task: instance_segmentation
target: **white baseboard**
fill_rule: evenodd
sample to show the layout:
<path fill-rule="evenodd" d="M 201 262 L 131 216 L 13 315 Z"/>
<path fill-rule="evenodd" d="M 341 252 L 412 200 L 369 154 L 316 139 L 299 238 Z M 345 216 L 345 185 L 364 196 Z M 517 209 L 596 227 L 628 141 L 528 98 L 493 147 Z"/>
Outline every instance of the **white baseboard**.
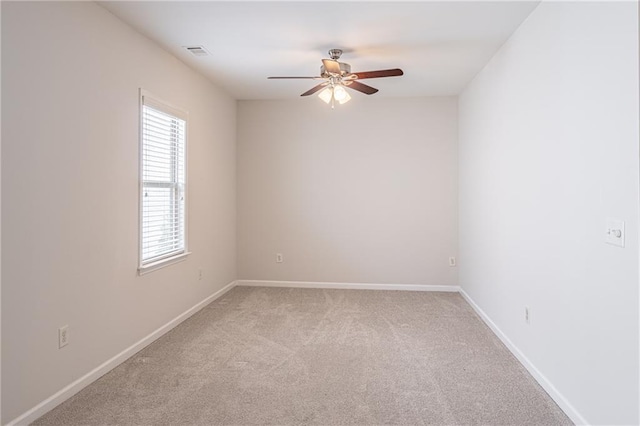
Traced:
<path fill-rule="evenodd" d="M 505 345 L 549 395 L 576 425 L 585 425 L 589 424 L 584 418 L 568 401 L 557 389 L 533 364 L 515 345 L 507 336 L 473 300 L 463 289 L 460 289 L 460 293 L 480 317 L 489 327 L 493 332 Z"/>
<path fill-rule="evenodd" d="M 216 299 L 235 287 L 237 281 L 233 281 L 221 289 L 206 298 L 137 342 L 78 379 L 18 417 L 6 424 L 6 426 L 23 425 L 29 424 L 48 412 L 80 391 L 107 373 L 153 342 Z"/>
<path fill-rule="evenodd" d="M 362 283 L 317 282 L 297 281 L 277 281 L 255 280 L 237 280 L 237 286 L 277 287 L 298 288 L 313 288 L 336 289 L 354 289 L 377 290 L 421 291 L 446 292 L 459 292 L 459 286 L 436 285 L 400 284 L 384 284 Z"/>

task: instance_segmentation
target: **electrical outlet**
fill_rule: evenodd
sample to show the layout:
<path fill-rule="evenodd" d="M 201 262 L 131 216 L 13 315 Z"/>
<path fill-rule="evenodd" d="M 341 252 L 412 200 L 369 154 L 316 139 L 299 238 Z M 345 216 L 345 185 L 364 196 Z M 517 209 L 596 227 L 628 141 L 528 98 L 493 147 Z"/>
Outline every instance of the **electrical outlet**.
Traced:
<path fill-rule="evenodd" d="M 525 307 L 524 317 L 526 324 L 530 324 L 530 312 L 529 307 Z"/>
<path fill-rule="evenodd" d="M 451 267 L 455 267 L 456 265 L 456 258 L 454 257 L 449 257 L 449 266 Z"/>
<path fill-rule="evenodd" d="M 70 326 L 66 325 L 62 327 L 61 326 L 58 330 L 59 344 L 59 349 L 65 346 L 69 343 L 69 333 L 68 329 L 69 327 Z"/>
<path fill-rule="evenodd" d="M 203 270 L 204 269 L 200 268 L 198 270 L 198 280 L 202 280 L 203 278 Z"/>
<path fill-rule="evenodd" d="M 276 256 L 276 263 L 283 263 L 283 254 L 281 253 L 277 253 Z"/>

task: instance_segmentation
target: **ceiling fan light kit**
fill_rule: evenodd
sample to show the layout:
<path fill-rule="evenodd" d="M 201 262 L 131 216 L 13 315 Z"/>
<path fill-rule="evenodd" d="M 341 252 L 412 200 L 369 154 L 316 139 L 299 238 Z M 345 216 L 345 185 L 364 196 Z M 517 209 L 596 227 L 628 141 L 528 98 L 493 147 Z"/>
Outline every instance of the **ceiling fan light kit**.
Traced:
<path fill-rule="evenodd" d="M 348 102 L 351 98 L 351 97 L 341 84 L 333 87 L 329 86 L 324 88 L 317 96 L 327 104 L 331 103 L 332 109 L 334 108 L 336 100 L 341 105 Z"/>
<path fill-rule="evenodd" d="M 304 93 L 300 96 L 307 96 L 319 92 L 317 96 L 334 109 L 336 100 L 340 105 L 348 102 L 351 98 L 346 88 L 352 89 L 370 96 L 379 90 L 355 80 L 361 79 L 376 78 L 399 76 L 403 76 L 403 71 L 397 68 L 393 69 L 382 70 L 352 73 L 350 64 L 339 62 L 338 60 L 342 54 L 342 49 L 332 49 L 328 52 L 331 59 L 323 59 L 320 69 L 320 76 L 314 77 L 268 77 L 268 79 L 304 79 L 325 80 Z"/>

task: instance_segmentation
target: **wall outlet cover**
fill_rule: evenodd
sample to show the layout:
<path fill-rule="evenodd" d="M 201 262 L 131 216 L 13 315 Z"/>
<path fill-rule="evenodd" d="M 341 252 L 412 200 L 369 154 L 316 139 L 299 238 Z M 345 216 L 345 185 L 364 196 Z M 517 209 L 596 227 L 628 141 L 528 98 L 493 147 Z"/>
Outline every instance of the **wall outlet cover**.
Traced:
<path fill-rule="evenodd" d="M 61 348 L 65 346 L 69 343 L 69 333 L 68 329 L 69 327 L 70 326 L 66 325 L 61 327 L 58 330 L 59 344 L 59 348 Z"/>

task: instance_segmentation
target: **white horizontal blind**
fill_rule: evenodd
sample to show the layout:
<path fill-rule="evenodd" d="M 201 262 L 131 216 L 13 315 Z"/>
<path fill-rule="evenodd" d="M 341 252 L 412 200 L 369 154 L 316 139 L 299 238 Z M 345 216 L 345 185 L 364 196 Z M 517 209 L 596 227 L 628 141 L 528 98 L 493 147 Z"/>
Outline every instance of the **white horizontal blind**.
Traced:
<path fill-rule="evenodd" d="M 161 104 L 143 95 L 142 114 L 142 144 L 141 227 L 141 266 L 180 254 L 185 252 L 185 159 L 186 123 L 184 119 L 174 115 L 171 107 L 163 108 Z"/>

